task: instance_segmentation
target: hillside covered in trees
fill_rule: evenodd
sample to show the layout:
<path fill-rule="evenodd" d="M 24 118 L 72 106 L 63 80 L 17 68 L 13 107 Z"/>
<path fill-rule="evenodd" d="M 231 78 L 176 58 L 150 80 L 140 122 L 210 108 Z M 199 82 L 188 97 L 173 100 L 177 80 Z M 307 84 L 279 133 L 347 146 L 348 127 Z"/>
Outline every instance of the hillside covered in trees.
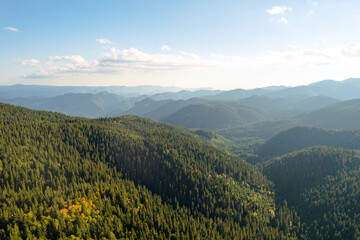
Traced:
<path fill-rule="evenodd" d="M 284 132 L 264 143 L 254 142 L 250 139 L 246 142 L 236 143 L 210 130 L 191 130 L 134 116 L 95 119 L 77 118 L 55 113 L 35 111 L 0 103 L 0 239 L 231 239 L 358 239 L 360 235 L 359 215 L 360 153 L 357 149 L 358 132 L 299 127 Z M 229 152 L 252 159 L 257 165 L 253 166 Z M 317 145 L 348 148 L 315 147 L 307 148 Z"/>
<path fill-rule="evenodd" d="M 310 127 L 296 127 L 282 132 L 268 140 L 266 143 L 259 148 L 258 153 L 262 158 L 266 158 L 283 155 L 284 154 L 303 149 L 313 146 L 320 146 L 339 147 L 347 149 L 360 149 L 360 131 L 356 130 L 333 130 Z"/>
<path fill-rule="evenodd" d="M 205 144 L 184 129 L 131 116 L 93 120 L 68 117 L 57 113 L 39 112 L 0 103 L 0 239 L 34 239 L 38 238 L 53 239 L 63 238 L 98 239 L 102 238 L 111 239 L 283 239 L 296 238 L 300 229 L 299 218 L 284 205 L 276 204 L 273 184 L 254 167 L 244 161 L 225 152 Z"/>
<path fill-rule="evenodd" d="M 275 183 L 278 201 L 287 201 L 288 207 L 296 211 L 302 220 L 303 226 L 303 238 L 308 239 L 360 239 L 360 214 L 360 152 L 353 150 L 347 150 L 324 147 L 315 147 L 304 150 L 288 154 L 278 158 L 273 159 L 265 163 L 264 170 L 264 174 Z"/>

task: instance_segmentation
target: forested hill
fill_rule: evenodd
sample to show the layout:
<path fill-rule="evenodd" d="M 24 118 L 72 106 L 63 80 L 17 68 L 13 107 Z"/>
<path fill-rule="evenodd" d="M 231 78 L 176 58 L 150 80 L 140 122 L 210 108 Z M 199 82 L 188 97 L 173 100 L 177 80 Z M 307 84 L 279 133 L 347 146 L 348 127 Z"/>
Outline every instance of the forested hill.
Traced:
<path fill-rule="evenodd" d="M 305 114 L 301 114 L 297 116 L 301 120 L 304 125 L 310 126 L 314 126 L 326 128 L 343 129 L 353 129 L 360 128 L 360 121 L 357 120 L 360 118 L 360 99 L 354 99 L 350 100 L 333 104 L 330 105 Z"/>
<path fill-rule="evenodd" d="M 242 160 L 203 143 L 195 138 L 187 130 L 132 116 L 94 120 L 69 117 L 59 114 L 35 111 L 0 103 L 0 239 L 60 239 L 74 238 L 141 239 L 288 239 L 296 236 L 300 220 L 284 206 L 275 207 L 275 200 L 272 184 L 257 170 Z"/>
<path fill-rule="evenodd" d="M 319 128 L 305 127 L 296 127 L 282 132 L 268 140 L 259 150 L 258 155 L 264 158 L 267 158 L 281 155 L 313 146 L 321 146 L 340 147 L 348 149 L 360 149 L 360 131 L 356 130 L 327 130 Z"/>
<path fill-rule="evenodd" d="M 290 208 L 296 210 L 304 224 L 303 238 L 308 239 L 360 239 L 360 228 L 359 224 L 360 218 L 360 152 L 353 150 L 347 150 L 324 147 L 316 147 L 288 154 L 274 159 L 267 162 L 264 168 L 264 173 L 275 183 L 278 201 L 287 201 Z"/>

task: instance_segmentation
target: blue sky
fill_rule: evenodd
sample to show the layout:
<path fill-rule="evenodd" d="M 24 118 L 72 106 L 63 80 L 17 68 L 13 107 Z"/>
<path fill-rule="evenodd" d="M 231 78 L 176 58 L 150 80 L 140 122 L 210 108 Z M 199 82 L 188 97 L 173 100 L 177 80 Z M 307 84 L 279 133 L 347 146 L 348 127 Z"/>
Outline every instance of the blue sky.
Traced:
<path fill-rule="evenodd" d="M 360 22 L 360 2 L 355 0 L 337 1 L 332 0 L 322 1 L 280 1 L 262 0 L 256 1 L 214 0 L 130 1 L 111 0 L 99 1 L 0 0 L 0 85 L 18 84 L 77 85 L 151 85 L 177 86 L 188 88 L 217 88 L 222 89 L 259 87 L 273 85 L 286 85 L 291 86 L 305 84 L 326 79 L 340 80 L 352 77 L 360 77 L 360 31 L 357 26 Z"/>

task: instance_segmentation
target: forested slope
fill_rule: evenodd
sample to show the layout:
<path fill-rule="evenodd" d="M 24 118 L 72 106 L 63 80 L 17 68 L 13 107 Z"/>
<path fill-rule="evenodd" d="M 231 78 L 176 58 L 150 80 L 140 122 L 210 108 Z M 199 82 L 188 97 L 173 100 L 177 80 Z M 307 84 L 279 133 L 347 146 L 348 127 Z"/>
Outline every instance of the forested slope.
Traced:
<path fill-rule="evenodd" d="M 353 99 L 350 100 L 329 105 L 329 106 L 318 109 L 309 113 L 301 114 L 297 117 L 302 121 L 303 125 L 309 126 L 313 126 L 325 128 L 342 129 L 353 129 L 360 128 L 360 121 L 357 120 L 360 118 L 360 99 Z"/>
<path fill-rule="evenodd" d="M 33 238 L 56 239 L 63 238 L 154 239 L 288 239 L 298 231 L 298 218 L 284 206 L 276 208 L 272 184 L 256 169 L 240 159 L 200 142 L 184 129 L 132 116 L 94 120 L 68 117 L 60 114 L 33 111 L 0 103 L 0 239 Z"/>
<path fill-rule="evenodd" d="M 360 152 L 356 151 L 323 147 L 312 148 L 292 153 L 276 158 L 264 164 L 264 174 L 270 178 L 275 184 L 278 201 L 287 201 L 288 205 L 291 209 L 296 210 L 304 224 L 303 239 L 360 239 Z"/>
<path fill-rule="evenodd" d="M 259 156 L 266 158 L 283 155 L 283 154 L 288 153 L 306 148 L 313 146 L 320 146 L 339 147 L 349 149 L 360 149 L 360 131 L 356 130 L 333 130 L 309 127 L 295 127 L 280 133 L 274 137 L 270 139 L 258 150 Z"/>

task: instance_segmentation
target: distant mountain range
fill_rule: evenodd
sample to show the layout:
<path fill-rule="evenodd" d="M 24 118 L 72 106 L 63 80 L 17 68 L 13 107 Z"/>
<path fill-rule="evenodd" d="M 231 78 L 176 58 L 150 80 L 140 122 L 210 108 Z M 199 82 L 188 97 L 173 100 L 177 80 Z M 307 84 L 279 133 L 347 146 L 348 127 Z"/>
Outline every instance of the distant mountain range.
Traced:
<path fill-rule="evenodd" d="M 58 86 L 36 85 L 28 85 L 16 84 L 18 85 L 4 86 L 0 86 L 0 95 L 2 99 L 6 98 L 31 97 L 42 97 L 46 98 L 53 97 L 60 95 L 63 95 L 67 93 L 85 93 L 96 94 L 104 91 L 122 96 L 131 96 L 129 97 L 144 95 L 152 95 L 165 92 L 178 92 L 184 89 L 174 87 L 150 86 Z"/>
<path fill-rule="evenodd" d="M 175 100 L 185 100 L 193 98 L 199 98 L 203 97 L 207 98 L 211 98 L 211 96 L 216 96 L 225 91 L 217 90 L 201 90 L 191 91 L 181 90 L 183 91 L 175 92 L 167 92 L 155 94 L 151 96 L 151 99 L 156 100 L 170 100 L 168 99 Z"/>
<path fill-rule="evenodd" d="M 196 90 L 192 91 L 169 87 L 148 86 L 128 87 L 115 86 L 111 87 L 67 87 L 24 85 L 0 86 L 0 101 L 33 109 L 60 112 L 68 115 L 94 118 L 127 115 L 137 115 L 155 120 L 167 122 L 191 128 L 200 128 L 213 129 L 226 134 L 222 129 L 228 129 L 227 133 L 253 137 L 260 133 L 262 138 L 269 138 L 286 129 L 300 125 L 347 129 L 360 127 L 360 123 L 355 120 L 360 118 L 360 100 L 354 100 L 360 97 L 360 79 L 348 79 L 341 82 L 328 80 L 304 86 L 288 87 L 283 86 L 262 88 L 248 90 L 238 89 L 228 91 L 212 90 Z M 259 127 L 263 131 L 258 131 Z"/>
<path fill-rule="evenodd" d="M 326 80 L 307 85 L 294 87 L 286 87 L 282 86 L 276 87 L 269 87 L 246 90 L 242 89 L 236 89 L 224 92 L 218 94 L 213 96 L 209 96 L 208 98 L 213 99 L 223 99 L 232 100 L 240 98 L 244 98 L 249 97 L 253 95 L 258 95 L 277 98 L 281 97 L 296 96 L 326 96 L 342 100 L 348 100 L 358 98 L 360 98 L 360 78 L 352 78 L 342 81 Z"/>
<path fill-rule="evenodd" d="M 228 138 L 234 139 L 251 137 L 261 139 L 267 139 L 272 137 L 285 130 L 299 126 L 304 126 L 337 129 L 360 129 L 360 124 L 359 120 L 360 114 L 360 100 L 356 99 L 354 100 L 345 101 L 327 105 L 327 106 L 303 113 L 298 112 L 298 114 L 278 119 L 274 118 L 268 120 L 255 122 L 242 125 L 234 126 L 224 129 L 217 129 L 216 132 Z"/>
<path fill-rule="evenodd" d="M 311 111 L 339 102 L 339 100 L 324 96 L 308 97 L 301 98 L 292 96 L 279 98 L 271 98 L 263 96 L 252 96 L 247 98 L 235 100 L 207 100 L 195 98 L 184 101 L 184 100 L 175 101 L 169 100 L 167 102 L 163 101 L 154 109 L 142 112 L 138 109 L 144 110 L 143 106 L 155 106 L 152 99 L 144 99 L 139 106 L 138 104 L 125 113 L 135 113 L 140 116 L 147 117 L 155 120 L 159 120 L 191 128 L 199 128 L 218 129 L 249 124 L 261 121 L 266 121 L 287 118 L 292 118 L 300 114 L 305 114 Z"/>
<path fill-rule="evenodd" d="M 145 97 L 124 97 L 106 92 L 101 92 L 96 94 L 84 93 L 66 93 L 66 94 L 48 98 L 40 97 L 20 98 L 6 99 L 2 99 L 2 102 L 26 107 L 31 109 L 58 112 L 73 116 L 86 117 L 102 117 L 116 111 L 120 112 L 124 111 L 130 107 L 136 102 Z"/>
<path fill-rule="evenodd" d="M 352 78 L 343 81 L 339 81 L 327 80 L 318 82 L 304 86 L 293 87 L 291 88 L 287 88 L 274 92 L 270 93 L 269 96 L 277 96 L 302 95 L 316 96 L 320 95 L 327 96 L 338 99 L 343 100 L 348 100 L 358 98 L 360 98 L 360 78 Z"/>

